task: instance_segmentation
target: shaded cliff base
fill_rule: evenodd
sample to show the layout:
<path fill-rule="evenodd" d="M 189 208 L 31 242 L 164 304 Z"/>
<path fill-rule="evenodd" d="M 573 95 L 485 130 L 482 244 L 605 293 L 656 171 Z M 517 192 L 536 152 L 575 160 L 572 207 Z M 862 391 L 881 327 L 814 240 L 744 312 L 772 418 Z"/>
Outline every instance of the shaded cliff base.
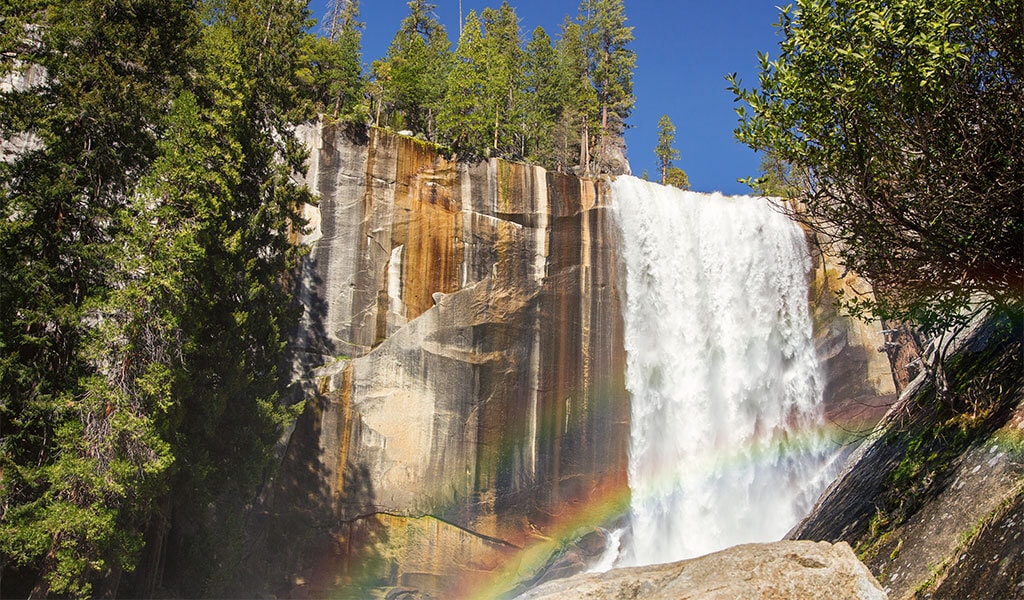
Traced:
<path fill-rule="evenodd" d="M 893 598 L 1024 598 L 1024 532 L 1021 503 L 1024 496 L 1024 329 L 1020 314 L 980 320 L 953 342 L 955 349 L 944 364 L 950 394 L 940 396 L 927 376 L 921 376 L 910 385 L 870 439 L 852 455 L 845 472 L 826 491 L 813 511 L 788 537 L 796 539 L 843 541 L 850 543 Z"/>

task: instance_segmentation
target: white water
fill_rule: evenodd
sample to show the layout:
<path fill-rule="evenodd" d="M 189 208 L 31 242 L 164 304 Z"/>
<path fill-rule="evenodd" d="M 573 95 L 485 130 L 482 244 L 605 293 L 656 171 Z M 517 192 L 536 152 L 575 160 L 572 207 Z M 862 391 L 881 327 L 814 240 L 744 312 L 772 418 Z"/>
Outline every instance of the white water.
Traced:
<path fill-rule="evenodd" d="M 613 183 L 614 213 L 620 230 L 625 284 L 624 314 L 627 361 L 626 384 L 631 397 L 631 436 L 629 462 L 632 543 L 619 563 L 639 565 L 666 562 L 697 556 L 740 543 L 779 540 L 808 511 L 833 474 L 828 462 L 833 448 L 822 432 L 821 385 L 813 344 L 807 298 L 807 276 L 810 264 L 803 232 L 765 200 L 685 192 L 621 176 Z"/>

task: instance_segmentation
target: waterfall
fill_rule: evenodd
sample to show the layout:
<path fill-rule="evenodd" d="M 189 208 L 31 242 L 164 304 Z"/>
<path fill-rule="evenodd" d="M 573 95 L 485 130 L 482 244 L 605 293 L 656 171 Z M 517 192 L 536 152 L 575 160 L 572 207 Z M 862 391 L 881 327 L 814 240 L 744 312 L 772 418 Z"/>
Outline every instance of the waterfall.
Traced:
<path fill-rule="evenodd" d="M 631 399 L 631 436 L 629 454 L 632 542 L 619 562 L 639 565 L 666 562 L 697 556 L 740 543 L 779 540 L 807 512 L 833 474 L 829 462 L 834 448 L 823 433 L 822 388 L 812 338 L 806 286 L 810 263 L 803 231 L 764 199 L 692 193 L 656 185 L 630 177 L 619 177 L 612 185 L 614 214 L 620 231 L 624 282 L 623 308 L 627 362 L 626 383 Z"/>

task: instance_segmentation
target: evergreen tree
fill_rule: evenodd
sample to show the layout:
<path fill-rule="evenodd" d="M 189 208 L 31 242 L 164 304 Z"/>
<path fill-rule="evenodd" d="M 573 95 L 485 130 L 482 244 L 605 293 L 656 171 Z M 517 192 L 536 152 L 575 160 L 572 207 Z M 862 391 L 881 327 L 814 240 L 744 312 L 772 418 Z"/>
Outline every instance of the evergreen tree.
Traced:
<path fill-rule="evenodd" d="M 663 184 L 685 190 L 689 190 L 690 188 L 688 177 L 684 171 L 677 167 L 671 166 L 667 168 Z"/>
<path fill-rule="evenodd" d="M 626 19 L 623 0 L 582 0 L 580 7 L 580 16 L 589 63 L 589 74 L 596 90 L 600 112 L 600 130 L 597 145 L 597 167 L 599 171 L 619 171 L 624 165 L 615 165 L 614 151 L 624 151 L 624 136 L 626 121 L 635 103 L 632 88 L 632 76 L 636 61 L 635 52 L 627 47 L 633 39 L 632 27 L 625 25 Z"/>
<path fill-rule="evenodd" d="M 558 78 L 557 58 L 550 38 L 541 26 L 534 30 L 524 54 L 524 92 L 530 101 L 524 103 L 521 121 L 521 130 L 522 146 L 520 153 L 530 161 L 550 168 L 555 162 L 554 129 L 562 108 L 562 99 L 560 93 L 562 85 Z"/>
<path fill-rule="evenodd" d="M 484 31 L 482 42 L 482 62 L 486 76 L 483 91 L 483 106 L 491 121 L 491 145 L 492 153 L 499 155 L 514 155 L 517 148 L 521 148 L 522 143 L 516 144 L 519 116 L 523 103 L 522 50 L 519 37 L 518 20 L 512 7 L 505 0 L 498 9 L 485 8 L 480 16 Z"/>
<path fill-rule="evenodd" d="M 305 77 L 314 109 L 335 119 L 344 118 L 349 121 L 362 122 L 366 117 L 363 99 L 366 85 L 362 74 L 361 51 L 361 31 L 365 25 L 358 20 L 359 10 L 358 0 L 331 0 L 324 21 L 324 37 L 308 34 L 304 36 L 304 51 L 309 71 Z"/>
<path fill-rule="evenodd" d="M 108 595 L 116 592 L 121 573 L 134 564 L 150 502 L 161 490 L 162 475 L 171 463 L 166 444 L 156 435 L 160 425 L 153 397 L 127 392 L 121 382 L 131 367 L 131 354 L 107 352 L 102 340 L 110 287 L 106 276 L 122 259 L 118 215 L 156 154 L 160 125 L 174 87 L 189 74 L 184 52 L 199 25 L 190 3 L 184 0 L 141 0 L 129 6 L 110 0 L 74 2 L 20 2 L 3 7 L 3 37 L 13 45 L 2 64 L 5 74 L 34 65 L 45 68 L 44 80 L 31 87 L 16 86 L 0 92 L 0 140 L 26 142 L 0 162 L 0 251 L 4 262 L 0 275 L 0 470 L 4 482 L 0 487 L 0 561 L 5 595 Z M 109 338 L 107 342 L 124 348 L 128 343 Z"/>
<path fill-rule="evenodd" d="M 432 14 L 436 7 L 425 0 L 409 0 L 410 13 L 402 22 L 384 59 L 374 63 L 373 70 L 377 82 L 376 123 L 380 124 L 381 113 L 390 120 L 393 125 L 425 133 L 429 139 L 435 139 L 434 120 L 444 95 L 444 84 L 451 62 L 450 44 L 444 29 Z"/>
<path fill-rule="evenodd" d="M 484 89 L 486 81 L 486 69 L 480 22 L 475 11 L 470 11 L 466 16 L 452 66 L 445 83 L 445 95 L 438 114 L 439 139 L 453 147 L 457 152 L 470 156 L 482 156 L 488 147 L 490 118 L 483 106 Z"/>
<path fill-rule="evenodd" d="M 554 131 L 554 167 L 562 173 L 575 169 L 584 173 L 590 166 L 590 127 L 597 121 L 598 109 L 597 95 L 588 75 L 588 60 L 581 27 L 567 18 L 561 27 L 561 34 L 555 48 L 557 73 L 557 80 L 560 84 L 558 95 L 561 108 Z"/>
<path fill-rule="evenodd" d="M 156 573 L 132 573 L 142 553 L 164 554 L 181 569 L 181 579 L 163 578 L 179 595 L 224 594 L 241 546 L 239 528 L 244 507 L 262 476 L 285 413 L 278 402 L 286 381 L 277 371 L 288 307 L 282 280 L 298 253 L 287 236 L 300 225 L 294 210 L 308 195 L 289 180 L 304 160 L 288 123 L 302 106 L 297 85 L 306 12 L 296 3 L 210 2 L 200 13 L 192 2 L 135 2 L 128 11 L 120 2 L 94 0 L 86 2 L 21 4 L 4 14 L 4 37 L 19 40 L 17 60 L 3 64 L 8 70 L 33 63 L 46 68 L 46 80 L 32 88 L 15 87 L 0 93 L 0 139 L 29 142 L 0 162 L 0 242 L 4 259 L 0 292 L 0 416 L 3 420 L 0 555 L 5 595 L 152 594 Z"/>
<path fill-rule="evenodd" d="M 679 158 L 679 151 L 672 147 L 675 138 L 676 128 L 667 115 L 662 115 L 658 124 L 658 143 L 654 152 L 658 159 L 659 169 L 661 176 L 661 183 L 665 185 L 669 170 L 673 165 L 673 161 Z"/>
<path fill-rule="evenodd" d="M 286 10 L 271 4 L 267 13 L 252 4 L 232 7 L 207 25 L 199 52 L 200 70 L 193 86 L 177 98 L 162 153 L 140 193 L 138 211 L 170 229 L 155 238 L 168 255 L 187 254 L 175 277 L 181 288 L 168 288 L 177 324 L 169 333 L 181 349 L 170 369 L 169 385 L 174 397 L 173 428 L 167 435 L 177 463 L 189 468 L 174 469 L 166 535 L 167 552 L 173 557 L 179 579 L 163 579 L 184 596 L 231 594 L 231 581 L 242 552 L 241 526 L 245 509 L 269 466 L 270 453 L 288 413 L 280 404 L 289 379 L 277 369 L 290 317 L 284 279 L 300 254 L 288 236 L 302 226 L 296 209 L 310 197 L 290 176 L 303 168 L 304 150 L 297 145 L 287 117 L 302 105 L 299 86 L 290 86 L 288 94 L 263 88 L 263 81 L 294 82 L 301 67 L 302 28 L 307 15 L 297 4 Z M 278 40 L 275 61 L 249 61 L 252 23 L 270 24 L 263 36 Z"/>

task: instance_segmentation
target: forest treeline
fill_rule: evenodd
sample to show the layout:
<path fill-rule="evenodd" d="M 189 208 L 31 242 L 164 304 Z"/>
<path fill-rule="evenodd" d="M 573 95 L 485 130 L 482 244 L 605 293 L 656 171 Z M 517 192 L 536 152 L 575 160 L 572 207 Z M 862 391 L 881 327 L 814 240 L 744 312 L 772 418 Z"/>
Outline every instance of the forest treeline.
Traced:
<path fill-rule="evenodd" d="M 302 0 L 11 0 L 0 9 L 0 351 L 0 574 L 3 596 L 220 596 L 241 593 L 234 580 L 243 555 L 243 520 L 271 466 L 273 445 L 301 405 L 289 403 L 290 371 L 281 361 L 287 330 L 296 321 L 286 284 L 303 251 L 291 241 L 304 226 L 297 209 L 312 198 L 294 176 L 304 170 L 305 150 L 294 138 L 295 124 L 317 118 L 408 129 L 463 156 L 519 156 L 563 171 L 592 172 L 615 170 L 632 101 L 631 76 L 634 60 L 621 0 L 583 0 L 578 17 L 564 21 L 555 42 L 539 27 L 525 44 L 511 5 L 467 14 L 454 52 L 429 3 L 413 0 L 385 57 L 363 68 L 358 1 L 336 1 L 317 26 Z"/>
<path fill-rule="evenodd" d="M 327 36 L 309 38 L 318 110 L 334 118 L 406 130 L 426 139 L 450 148 L 463 157 L 500 156 L 523 160 L 565 173 L 621 172 L 625 167 L 623 134 L 634 103 L 632 84 L 635 55 L 631 49 L 632 27 L 627 26 L 622 0 L 582 0 L 576 19 L 566 16 L 554 40 L 541 26 L 533 30 L 526 41 L 513 7 L 504 1 L 500 6 L 466 14 L 454 51 L 447 34 L 432 12 L 435 7 L 424 0 L 413 0 L 384 58 L 374 61 L 368 72 L 360 76 L 358 46 L 360 27 L 356 0 L 336 0 L 329 7 Z"/>

